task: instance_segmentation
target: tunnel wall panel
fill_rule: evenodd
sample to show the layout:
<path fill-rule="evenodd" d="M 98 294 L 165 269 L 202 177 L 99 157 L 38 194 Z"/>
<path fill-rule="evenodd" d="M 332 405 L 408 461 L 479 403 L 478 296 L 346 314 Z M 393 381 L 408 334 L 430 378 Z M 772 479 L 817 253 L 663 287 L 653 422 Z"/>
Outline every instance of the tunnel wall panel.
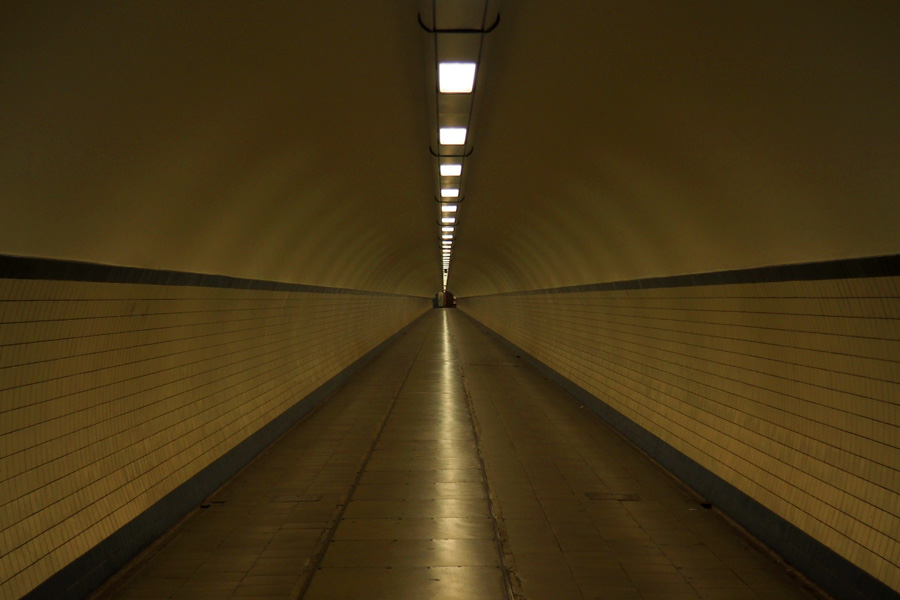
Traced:
<path fill-rule="evenodd" d="M 429 308 L 431 299 L 300 287 L 301 291 L 198 286 L 31 279 L 0 279 L 0 576 L 0 599 L 23 597 L 141 516 L 158 524 L 172 523 L 172 494 L 203 497 L 203 486 L 226 477 L 248 460 L 246 441 L 253 439 L 258 452 L 261 431 L 281 417 L 302 414 L 296 407 Z M 58 597 L 72 582 L 55 584 L 46 597 Z M 123 553 L 121 540 L 104 553 Z M 95 556 L 85 568 L 97 568 Z"/>
<path fill-rule="evenodd" d="M 459 300 L 460 309 L 602 404 L 598 412 L 664 464 L 679 466 L 701 493 L 714 495 L 722 482 L 763 511 L 769 511 L 799 535 L 793 539 L 768 540 L 800 548 L 798 556 L 808 553 L 805 535 L 894 590 L 900 590 L 900 310 L 900 276 L 692 285 L 687 280 L 638 282 L 633 285 L 587 286 L 466 298 Z M 760 523 L 743 523 L 751 530 Z"/>

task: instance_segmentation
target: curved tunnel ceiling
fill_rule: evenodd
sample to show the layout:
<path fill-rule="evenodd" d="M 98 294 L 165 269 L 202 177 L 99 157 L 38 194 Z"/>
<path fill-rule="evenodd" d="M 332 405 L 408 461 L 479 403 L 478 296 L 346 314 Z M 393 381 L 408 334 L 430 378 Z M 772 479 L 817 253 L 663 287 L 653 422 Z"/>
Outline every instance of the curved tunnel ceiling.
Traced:
<path fill-rule="evenodd" d="M 616 2 L 504 3 L 502 26 L 492 35 L 484 77 L 467 204 L 449 287 L 461 296 L 520 289 L 530 289 L 892 253 L 900 251 L 900 67 L 900 3 L 845 3 L 791 2 Z"/>
<path fill-rule="evenodd" d="M 427 140 L 421 31 L 407 2 L 354 2 L 337 11 L 329 2 L 148 2 L 100 4 L 68 3 L 22 3 L 4 8 L 0 73 L 5 93 L 0 96 L 0 175 L 5 216 L 0 226 L 1 252 L 430 296 L 439 285 L 438 253 L 432 242 L 433 205 Z"/>
<path fill-rule="evenodd" d="M 398 2 L 136 3 L 93 5 L 20 3 L 5 9 L 0 24 L 0 204 L 0 252 L 431 296 L 441 286 L 426 94 L 425 34 L 416 23 L 417 2 Z M 505 2 L 480 66 L 469 168 L 449 288 L 464 295 L 900 252 L 900 43 L 900 5 L 894 2 L 839 3 L 800 2 Z"/>

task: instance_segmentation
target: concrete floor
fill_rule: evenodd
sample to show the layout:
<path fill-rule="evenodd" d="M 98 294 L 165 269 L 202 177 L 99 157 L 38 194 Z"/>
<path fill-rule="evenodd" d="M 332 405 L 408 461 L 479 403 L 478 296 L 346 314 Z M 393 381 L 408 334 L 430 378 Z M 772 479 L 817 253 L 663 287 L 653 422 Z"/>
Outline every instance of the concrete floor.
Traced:
<path fill-rule="evenodd" d="M 456 310 L 433 310 L 314 413 L 291 430 L 185 520 L 94 595 L 97 600 L 267 598 L 319 600 L 428 598 L 433 599 L 667 599 L 765 600 L 818 598 L 776 561 L 754 547 L 713 510 L 703 509 L 695 498 L 618 435 Z"/>

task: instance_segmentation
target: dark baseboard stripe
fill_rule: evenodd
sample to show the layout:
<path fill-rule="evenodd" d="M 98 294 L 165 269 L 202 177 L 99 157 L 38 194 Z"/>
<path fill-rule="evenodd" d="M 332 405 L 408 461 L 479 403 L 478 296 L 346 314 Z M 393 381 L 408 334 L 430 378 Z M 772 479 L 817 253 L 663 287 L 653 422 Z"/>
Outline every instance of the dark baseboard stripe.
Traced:
<path fill-rule="evenodd" d="M 468 314 L 460 310 L 509 349 L 526 360 L 541 373 L 602 419 L 670 472 L 727 515 L 811 580 L 838 600 L 897 600 L 898 594 L 882 582 L 853 564 L 744 493 L 625 416 Z"/>
<path fill-rule="evenodd" d="M 804 281 L 838 279 L 849 279 L 894 276 L 900 275 L 900 254 L 874 257 L 854 258 L 828 261 L 782 265 L 714 272 L 638 279 L 522 291 L 507 292 L 475 296 L 470 298 L 501 296 L 558 293 L 573 293 L 702 286 L 742 284 L 755 284 L 773 282 Z"/>
<path fill-rule="evenodd" d="M 85 597 L 226 482 L 263 450 L 276 440 L 312 410 L 317 407 L 359 370 L 369 363 L 419 320 L 420 316 L 359 359 L 184 483 L 102 542 L 49 578 L 25 596 L 21 600 L 78 600 Z"/>
<path fill-rule="evenodd" d="M 252 290 L 340 294 L 361 294 L 377 296 L 410 297 L 406 295 L 341 288 L 232 277 L 228 276 L 110 265 L 56 259 L 0 255 L 0 279 L 45 280 L 177 286 L 186 286 Z"/>

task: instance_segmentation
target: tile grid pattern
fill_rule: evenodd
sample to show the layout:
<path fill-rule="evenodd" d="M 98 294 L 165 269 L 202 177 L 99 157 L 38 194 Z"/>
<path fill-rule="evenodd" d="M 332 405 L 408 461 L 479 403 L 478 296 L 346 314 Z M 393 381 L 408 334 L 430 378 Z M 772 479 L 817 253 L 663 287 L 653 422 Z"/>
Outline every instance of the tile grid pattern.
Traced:
<path fill-rule="evenodd" d="M 376 436 L 408 371 L 408 362 L 421 342 L 421 336 L 413 333 L 399 337 L 390 347 L 391 361 L 381 355 L 359 372 L 314 412 L 299 422 L 211 496 L 202 506 L 93 594 L 93 600 L 167 598 L 178 600 L 213 600 L 262 597 L 297 598 L 312 574 L 351 492 Z"/>
<path fill-rule="evenodd" d="M 877 278 L 592 292 L 517 294 L 460 299 L 460 308 L 576 384 L 892 588 L 900 590 L 900 387 L 900 278 Z"/>
<path fill-rule="evenodd" d="M 696 497 L 605 423 L 571 400 L 570 396 L 470 320 L 461 317 L 452 323 L 481 439 L 487 476 L 500 520 L 506 553 L 518 597 L 621 600 L 812 600 L 818 597 L 789 575 L 783 564 L 774 561 L 732 528 L 717 511 L 703 509 Z"/>
<path fill-rule="evenodd" d="M 0 282 L 0 548 L 0 599 L 17 599 L 116 530 L 426 310 L 429 299 L 343 293 L 280 292 L 198 287 L 6 279 Z"/>
<path fill-rule="evenodd" d="M 681 487 L 608 426 L 579 408 L 565 392 L 523 363 L 457 311 L 443 310 L 427 313 L 318 409 L 300 422 L 207 500 L 206 504 L 93 596 L 93 600 L 211 600 L 301 596 L 308 574 L 313 576 L 302 600 L 411 599 L 432 598 L 436 600 L 507 599 L 502 571 L 509 568 L 518 584 L 514 589 L 529 599 L 696 600 L 812 600 L 813 596 L 784 572 L 784 566 L 754 549 L 712 510 L 705 510 Z M 636 502 L 594 497 L 584 492 L 636 492 Z M 506 561 L 500 560 L 490 507 L 496 508 Z"/>
<path fill-rule="evenodd" d="M 462 381 L 462 370 L 451 343 L 449 310 L 438 310 L 426 316 L 410 334 L 417 336 L 425 333 L 420 353 L 408 359 L 411 366 L 355 484 L 344 512 L 303 600 L 354 600 L 358 598 L 432 598 L 438 600 L 506 600 L 505 581 L 471 415 Z"/>

